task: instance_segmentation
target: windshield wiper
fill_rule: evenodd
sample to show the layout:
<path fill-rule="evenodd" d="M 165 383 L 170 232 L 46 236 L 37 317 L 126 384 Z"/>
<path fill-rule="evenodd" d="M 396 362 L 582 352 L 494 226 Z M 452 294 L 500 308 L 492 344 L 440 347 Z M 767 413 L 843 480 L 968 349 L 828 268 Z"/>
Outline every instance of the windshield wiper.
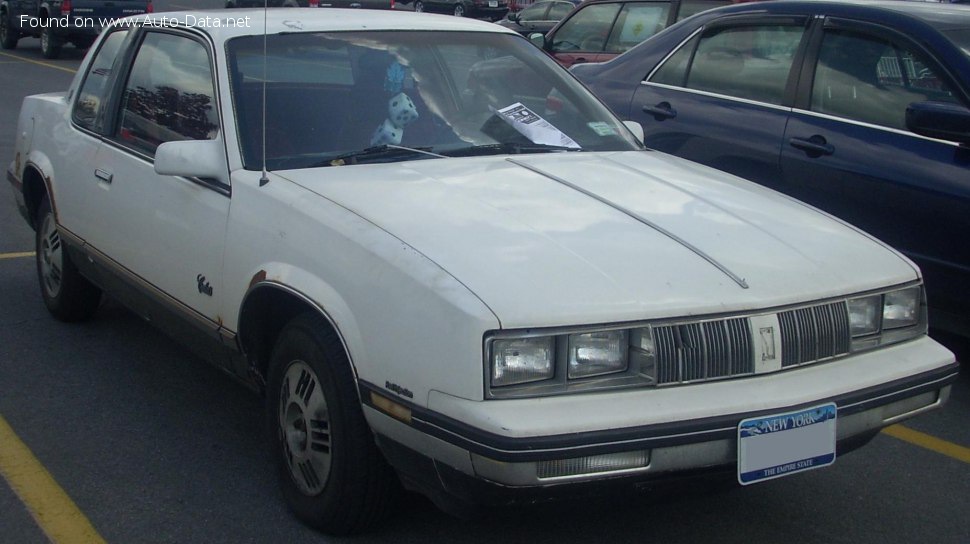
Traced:
<path fill-rule="evenodd" d="M 540 152 L 561 152 L 581 151 L 581 148 L 563 146 L 548 144 L 528 143 L 524 144 L 518 143 L 498 143 L 494 144 L 485 144 L 451 150 L 447 151 L 446 154 L 451 157 L 468 156 L 473 156 L 508 153 L 509 154 L 518 154 Z"/>
<path fill-rule="evenodd" d="M 358 164 L 361 160 L 393 158 L 399 156 L 405 156 L 417 154 L 430 156 L 438 158 L 446 158 L 445 156 L 437 153 L 431 152 L 430 147 L 420 148 L 414 148 L 389 144 L 384 144 L 342 154 L 327 159 L 310 167 L 331 166 L 342 166 L 348 164 Z"/>

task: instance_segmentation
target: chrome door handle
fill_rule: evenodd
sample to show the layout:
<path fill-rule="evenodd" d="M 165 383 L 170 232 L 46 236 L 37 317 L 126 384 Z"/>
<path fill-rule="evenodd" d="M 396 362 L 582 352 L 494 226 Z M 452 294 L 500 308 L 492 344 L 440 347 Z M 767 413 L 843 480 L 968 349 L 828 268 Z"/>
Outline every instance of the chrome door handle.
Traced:
<path fill-rule="evenodd" d="M 114 176 L 110 173 L 96 168 L 95 173 L 95 177 L 99 180 L 111 185 Z"/>

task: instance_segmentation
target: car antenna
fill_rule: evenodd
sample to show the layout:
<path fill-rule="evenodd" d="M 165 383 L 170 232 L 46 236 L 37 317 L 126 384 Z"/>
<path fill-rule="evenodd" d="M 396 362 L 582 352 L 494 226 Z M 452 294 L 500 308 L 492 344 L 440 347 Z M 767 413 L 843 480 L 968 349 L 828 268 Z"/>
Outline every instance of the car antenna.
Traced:
<path fill-rule="evenodd" d="M 267 62 L 267 32 L 268 34 L 267 22 L 268 0 L 264 0 L 264 7 L 263 24 L 264 22 L 263 45 L 262 88 L 262 110 L 261 114 L 262 118 L 261 127 L 261 153 L 262 171 L 258 186 L 262 187 L 268 184 L 269 180 L 266 165 L 266 127 L 267 117 L 266 113 L 267 107 L 267 76 L 266 72 Z"/>

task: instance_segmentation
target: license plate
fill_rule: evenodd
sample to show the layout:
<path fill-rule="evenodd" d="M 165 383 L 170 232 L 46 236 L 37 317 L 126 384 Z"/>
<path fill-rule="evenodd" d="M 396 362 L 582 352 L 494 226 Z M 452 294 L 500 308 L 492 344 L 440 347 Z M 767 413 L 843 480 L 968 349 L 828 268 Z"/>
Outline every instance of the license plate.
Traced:
<path fill-rule="evenodd" d="M 835 455 L 837 407 L 834 402 L 799 411 L 746 419 L 738 425 L 738 480 L 740 484 L 747 485 L 834 464 Z"/>
<path fill-rule="evenodd" d="M 491 0 L 488 2 L 488 6 L 491 7 L 498 7 L 498 0 Z"/>

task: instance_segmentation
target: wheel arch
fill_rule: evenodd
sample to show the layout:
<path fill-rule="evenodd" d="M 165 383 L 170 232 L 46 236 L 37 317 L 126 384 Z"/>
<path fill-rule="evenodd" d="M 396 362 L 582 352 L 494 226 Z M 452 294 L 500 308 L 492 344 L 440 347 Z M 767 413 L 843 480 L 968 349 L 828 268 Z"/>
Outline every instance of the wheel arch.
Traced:
<path fill-rule="evenodd" d="M 357 368 L 345 337 L 334 319 L 326 309 L 301 291 L 283 283 L 263 280 L 253 284 L 247 292 L 240 307 L 237 331 L 238 341 L 249 362 L 251 371 L 261 388 L 264 384 L 272 351 L 281 332 L 288 323 L 300 315 L 311 312 L 320 315 L 328 325 L 331 331 L 339 339 L 356 383 L 358 377 Z"/>
<path fill-rule="evenodd" d="M 29 163 L 25 166 L 22 178 L 22 189 L 25 207 L 27 211 L 29 219 L 29 223 L 36 231 L 37 225 L 37 217 L 40 206 L 45 196 L 47 197 L 50 203 L 55 219 L 57 219 L 57 209 L 50 186 L 50 181 L 35 164 Z"/>

